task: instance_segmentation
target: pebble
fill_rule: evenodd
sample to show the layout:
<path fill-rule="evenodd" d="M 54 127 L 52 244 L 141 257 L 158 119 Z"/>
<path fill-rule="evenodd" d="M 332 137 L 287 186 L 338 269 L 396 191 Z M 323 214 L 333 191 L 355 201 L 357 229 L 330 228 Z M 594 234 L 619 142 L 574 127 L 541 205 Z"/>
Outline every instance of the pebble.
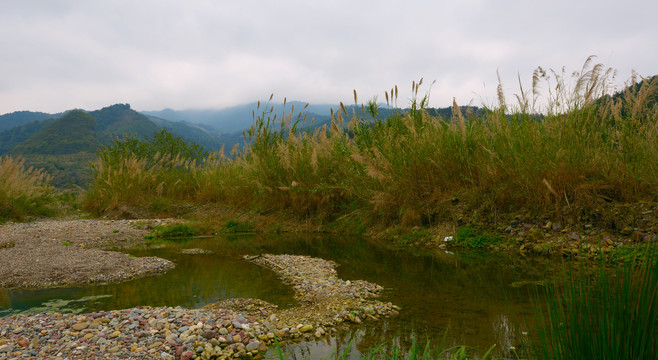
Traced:
<path fill-rule="evenodd" d="M 397 314 L 395 305 L 364 299 L 376 295 L 382 289 L 378 285 L 359 280 L 346 282 L 337 278 L 333 262 L 310 257 L 287 255 L 263 255 L 264 259 L 260 264 L 270 267 L 295 289 L 298 298 L 305 304 L 298 308 L 277 311 L 275 306 L 256 299 L 229 299 L 201 309 L 186 309 L 179 307 L 144 307 L 80 314 L 47 313 L 4 317 L 0 323 L 0 360 L 28 358 L 47 359 L 90 359 L 94 358 L 131 359 L 179 359 L 252 358 L 267 350 L 267 346 L 273 346 L 276 338 L 280 341 L 286 341 L 319 338 L 332 331 L 331 324 L 342 322 L 358 323 L 363 319 L 375 319 L 380 316 L 388 316 Z M 320 317 L 306 307 L 329 299 L 335 302 Z"/>

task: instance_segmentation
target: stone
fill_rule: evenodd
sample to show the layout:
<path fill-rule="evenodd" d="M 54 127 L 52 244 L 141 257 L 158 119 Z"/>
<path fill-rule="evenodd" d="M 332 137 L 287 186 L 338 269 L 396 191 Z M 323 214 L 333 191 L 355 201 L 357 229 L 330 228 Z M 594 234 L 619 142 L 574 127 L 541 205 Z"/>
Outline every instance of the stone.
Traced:
<path fill-rule="evenodd" d="M 85 322 L 80 322 L 72 325 L 71 328 L 76 331 L 80 331 L 86 329 L 88 326 L 89 328 L 89 323 Z"/>
<path fill-rule="evenodd" d="M 257 341 L 251 341 L 253 342 L 249 342 L 246 346 L 246 350 L 252 352 L 250 351 L 258 350 L 259 346 L 260 343 Z"/>
<path fill-rule="evenodd" d="M 313 328 L 312 326 L 307 324 L 308 325 L 305 325 L 300 328 L 299 329 L 300 332 L 304 333 L 309 332 L 313 330 Z"/>
<path fill-rule="evenodd" d="M 265 352 L 267 349 L 267 344 L 265 342 L 261 341 L 259 344 L 259 346 L 258 350 L 261 352 Z"/>

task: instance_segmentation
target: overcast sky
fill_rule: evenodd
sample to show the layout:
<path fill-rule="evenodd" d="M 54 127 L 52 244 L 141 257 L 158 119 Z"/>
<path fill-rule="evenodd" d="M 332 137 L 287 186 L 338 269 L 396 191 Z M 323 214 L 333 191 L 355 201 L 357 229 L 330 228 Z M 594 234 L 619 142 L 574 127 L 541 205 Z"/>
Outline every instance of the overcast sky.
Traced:
<path fill-rule="evenodd" d="M 73 108 L 92 110 L 116 103 L 129 103 L 137 110 L 220 108 L 266 99 L 274 92 L 276 101 L 284 99 L 319 103 L 353 102 L 352 89 L 357 89 L 360 103 L 376 96 L 384 102 L 384 91 L 398 84 L 401 106 L 408 103 L 412 81 L 424 78 L 426 84 L 437 81 L 431 89 L 431 106 L 449 106 L 454 96 L 459 104 L 494 104 L 498 70 L 508 95 L 518 91 L 517 73 L 528 87 L 535 67 L 579 70 L 589 55 L 598 55 L 596 61 L 617 69 L 620 85 L 631 76 L 632 69 L 645 76 L 658 74 L 658 1 L 556 0 L 547 1 L 469 0 L 438 1 L 282 0 L 273 1 L 167 0 L 1 0 L 0 9 L 0 114 L 21 110 L 57 112 Z"/>

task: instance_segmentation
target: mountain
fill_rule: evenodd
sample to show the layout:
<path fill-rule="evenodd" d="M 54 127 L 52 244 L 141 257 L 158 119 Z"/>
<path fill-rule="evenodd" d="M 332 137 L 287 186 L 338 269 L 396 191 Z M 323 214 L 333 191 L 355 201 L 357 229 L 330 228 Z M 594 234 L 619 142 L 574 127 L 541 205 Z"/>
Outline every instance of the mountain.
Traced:
<path fill-rule="evenodd" d="M 0 115 L 0 132 L 1 132 L 23 125 L 31 122 L 38 121 L 55 116 L 50 114 L 40 112 L 22 111 L 18 111 L 8 114 Z"/>
<path fill-rule="evenodd" d="M 56 120 L 48 117 L 41 120 L 37 120 L 0 132 L 0 155 L 7 153 L 13 149 L 18 145 L 40 131 L 44 127 Z"/>
<path fill-rule="evenodd" d="M 97 120 L 96 133 L 96 137 L 104 144 L 108 144 L 111 137 L 121 137 L 130 133 L 148 137 L 161 130 L 161 128 L 144 115 L 132 109 L 129 104 L 116 104 L 88 113 Z"/>
<path fill-rule="evenodd" d="M 97 150 L 103 145 L 109 144 L 110 137 L 123 136 L 127 134 L 135 134 L 139 137 L 149 137 L 162 128 L 142 114 L 132 110 L 128 104 L 117 104 L 95 111 L 71 110 L 60 116 L 47 114 L 35 115 L 29 112 L 22 112 L 25 116 L 21 119 L 42 118 L 0 132 L 0 154 L 9 153 L 22 156 L 26 165 L 44 169 L 51 175 L 51 183 L 58 187 L 85 186 L 89 184 L 91 177 L 88 164 L 97 157 Z"/>
<path fill-rule="evenodd" d="M 180 121 L 202 125 L 207 125 L 222 133 L 231 133 L 240 132 L 250 127 L 253 123 L 254 115 L 258 116 L 265 110 L 266 104 L 261 103 L 261 108 L 258 110 L 258 103 L 251 103 L 218 110 L 207 109 L 201 110 L 180 110 L 166 109 L 158 111 L 143 111 L 140 113 L 150 116 L 175 122 L 180 122 Z M 292 102 L 288 102 L 284 108 L 284 104 L 270 104 L 268 111 L 271 109 L 273 114 L 278 114 L 279 118 L 284 110 L 288 113 L 294 108 L 294 117 L 301 111 L 307 114 L 308 123 L 312 118 L 319 122 L 329 119 L 331 108 L 337 109 L 338 105 L 310 105 L 304 110 L 306 103 L 296 101 Z"/>
<path fill-rule="evenodd" d="M 148 116 L 148 119 L 158 126 L 167 130 L 167 131 L 180 137 L 187 142 L 193 142 L 198 144 L 211 151 L 216 151 L 222 146 L 221 134 L 211 128 L 204 127 L 199 125 L 183 121 L 169 121 L 153 116 Z"/>
<path fill-rule="evenodd" d="M 45 124 L 40 130 L 26 140 L 22 142 L 12 149 L 12 153 L 21 154 L 45 154 L 58 155 L 85 152 L 95 152 L 101 145 L 96 136 L 96 128 L 97 120 L 89 114 L 81 110 L 71 110 L 61 117 Z"/>

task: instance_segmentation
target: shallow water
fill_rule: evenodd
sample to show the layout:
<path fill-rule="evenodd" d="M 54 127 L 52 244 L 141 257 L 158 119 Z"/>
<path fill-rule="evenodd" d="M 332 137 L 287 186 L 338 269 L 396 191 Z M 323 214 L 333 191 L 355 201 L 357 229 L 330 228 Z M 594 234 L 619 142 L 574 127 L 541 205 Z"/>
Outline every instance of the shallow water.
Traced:
<path fill-rule="evenodd" d="M 558 265 L 546 259 L 471 252 L 415 254 L 407 250 L 393 250 L 363 239 L 337 236 L 309 236 L 285 234 L 279 235 L 236 236 L 184 240 L 163 248 L 131 250 L 133 256 L 158 256 L 175 261 L 176 268 L 165 274 L 115 284 L 43 290 L 0 290 L 0 317 L 22 312 L 61 311 L 83 312 L 126 308 L 140 305 L 198 307 L 227 298 L 238 297 L 259 298 L 283 307 L 294 306 L 293 291 L 279 281 L 273 272 L 241 260 L 240 255 L 265 253 L 309 255 L 336 261 L 338 276 L 343 279 L 361 279 L 377 283 L 386 288 L 381 300 L 390 301 L 402 308 L 398 317 L 358 326 L 322 341 L 297 344 L 283 349 L 288 358 L 324 359 L 336 351 L 357 353 L 381 344 L 396 345 L 406 348 L 412 344 L 430 339 L 437 343 L 445 337 L 445 346 L 465 345 L 485 350 L 495 344 L 497 355 L 511 355 L 511 349 L 521 347 L 526 318 L 529 313 L 528 288 L 511 285 L 544 279 Z M 215 254 L 188 255 L 179 253 L 182 248 L 199 248 L 214 251 Z M 275 358 L 272 350 L 266 358 Z"/>

